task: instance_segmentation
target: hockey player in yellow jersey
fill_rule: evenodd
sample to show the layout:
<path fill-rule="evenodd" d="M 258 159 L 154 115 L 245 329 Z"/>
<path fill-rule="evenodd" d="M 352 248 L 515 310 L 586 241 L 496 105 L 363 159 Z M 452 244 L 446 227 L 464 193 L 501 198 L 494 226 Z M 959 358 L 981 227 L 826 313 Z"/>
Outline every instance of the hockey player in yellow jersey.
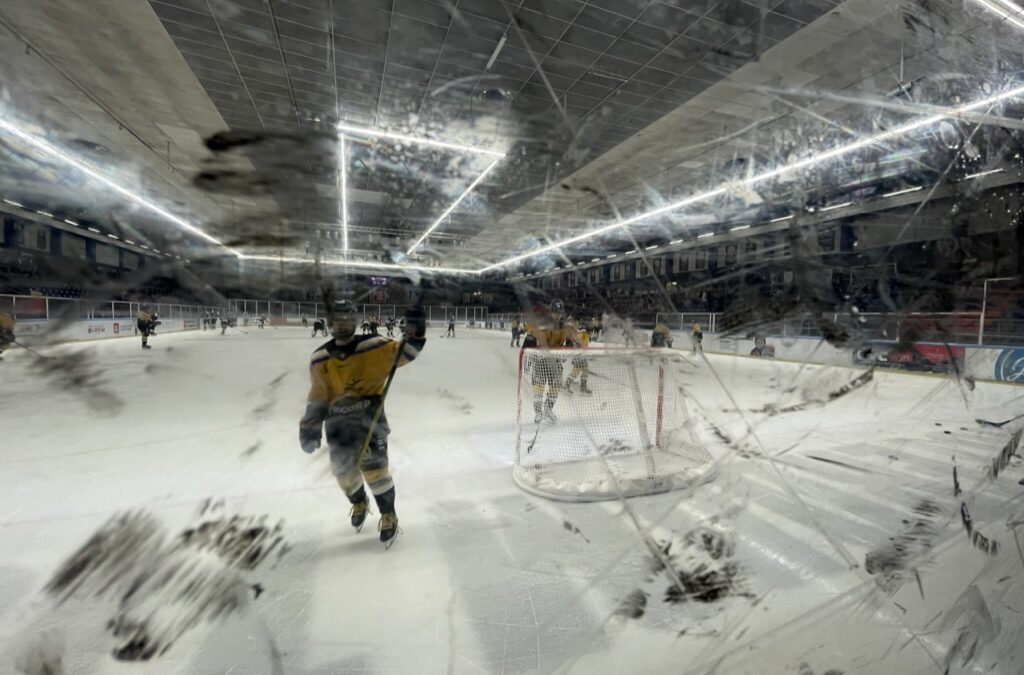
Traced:
<path fill-rule="evenodd" d="M 589 395 L 593 393 L 588 387 L 589 369 L 589 364 L 586 358 L 581 355 L 574 355 L 571 361 L 571 369 L 569 377 L 565 381 L 566 392 L 573 393 L 575 382 L 580 382 L 579 394 Z M 590 335 L 585 325 L 581 324 L 573 328 L 571 340 L 565 346 L 577 349 L 588 349 L 590 342 Z"/>
<path fill-rule="evenodd" d="M 15 339 L 14 327 L 16 322 L 13 316 L 9 313 L 4 311 L 0 311 L 0 360 L 2 360 L 2 354 L 10 345 L 14 343 Z"/>
<path fill-rule="evenodd" d="M 671 331 L 668 326 L 662 323 L 658 323 L 652 331 L 650 346 L 653 348 L 672 348 L 673 342 Z"/>
<path fill-rule="evenodd" d="M 305 413 L 300 422 L 300 443 L 305 452 L 312 453 L 320 446 L 322 434 L 326 434 L 333 474 L 352 506 L 350 523 L 360 532 L 369 511 L 369 500 L 364 483 L 368 485 L 381 515 L 379 524 L 380 540 L 389 546 L 399 530 L 395 507 L 395 490 L 389 469 L 387 441 L 390 429 L 382 407 L 386 384 L 394 369 L 413 361 L 425 344 L 425 318 L 421 309 L 412 307 L 406 314 L 404 339 L 397 341 L 373 334 L 356 335 L 357 320 L 354 306 L 349 300 L 335 302 L 328 320 L 332 339 L 313 352 L 310 364 L 311 385 Z"/>
<path fill-rule="evenodd" d="M 546 350 L 563 348 L 573 332 L 566 327 L 564 320 L 564 307 L 560 301 L 555 301 L 549 309 L 542 307 L 535 308 L 533 321 L 526 324 L 526 335 L 523 341 L 521 354 L 525 357 L 525 350 Z M 544 420 L 557 421 L 553 410 L 560 392 L 562 381 L 562 360 L 556 357 L 541 357 L 531 358 L 531 381 L 533 393 L 533 404 L 536 424 Z"/>

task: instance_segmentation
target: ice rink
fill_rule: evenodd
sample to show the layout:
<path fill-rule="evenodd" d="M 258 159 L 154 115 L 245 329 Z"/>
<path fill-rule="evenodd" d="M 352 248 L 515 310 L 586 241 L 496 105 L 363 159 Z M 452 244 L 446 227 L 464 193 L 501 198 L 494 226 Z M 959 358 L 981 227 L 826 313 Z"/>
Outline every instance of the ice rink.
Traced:
<path fill-rule="evenodd" d="M 504 332 L 460 329 L 456 339 L 437 339 L 443 329 L 432 327 L 420 359 L 399 371 L 386 403 L 401 536 L 388 552 L 376 538 L 376 515 L 359 535 L 347 523 L 348 505 L 330 474 L 323 449 L 311 457 L 299 450 L 296 425 L 306 399 L 308 354 L 324 340 L 296 327 L 158 335 L 147 354 L 134 338 L 50 348 L 46 354 L 74 352 L 103 373 L 102 387 L 119 401 L 99 400 L 96 387 L 70 387 L 61 376 L 39 370 L 34 356 L 17 349 L 0 364 L 0 672 L 6 673 L 40 635 L 62 648 L 66 673 L 504 674 L 529 673 L 792 673 L 801 675 L 1024 672 L 1021 575 L 1022 465 L 1017 456 L 992 471 L 1020 423 L 995 426 L 1021 412 L 1020 388 L 880 371 L 861 386 L 836 394 L 865 372 L 722 356 L 688 357 L 683 379 L 695 430 L 719 463 L 718 478 L 691 491 L 591 504 L 560 503 L 526 494 L 512 482 L 517 355 Z M 164 654 L 148 662 L 120 663 L 109 655 L 118 643 L 105 629 L 117 604 L 107 597 L 77 598 L 60 605 L 41 591 L 59 565 L 117 511 L 145 509 L 174 534 L 195 521 L 206 499 L 217 512 L 281 519 L 286 544 L 244 579 L 260 588 L 238 612 L 189 631 Z M 967 652 L 975 655 L 969 671 L 958 668 Z"/>

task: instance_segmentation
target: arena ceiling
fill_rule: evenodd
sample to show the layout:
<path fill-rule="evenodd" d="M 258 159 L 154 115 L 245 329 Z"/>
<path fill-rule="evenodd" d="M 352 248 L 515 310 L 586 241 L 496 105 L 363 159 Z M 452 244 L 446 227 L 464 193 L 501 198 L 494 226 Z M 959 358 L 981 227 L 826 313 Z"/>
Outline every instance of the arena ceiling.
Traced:
<path fill-rule="evenodd" d="M 353 258 L 475 268 L 558 242 L 829 147 L 847 143 L 1018 84 L 1024 46 L 1020 30 L 972 0 L 152 0 L 40 1 L 0 7 L 0 27 L 14 37 L 0 44 L 0 61 L 8 74 L 5 117 L 242 253 L 310 260 L 342 255 L 346 242 Z M 567 251 L 573 259 L 696 236 L 740 221 L 756 223 L 817 200 L 823 205 L 857 190 L 865 173 L 889 186 L 950 176 L 939 151 L 912 134 L 905 140 L 926 152 L 907 151 L 903 139 L 887 139 L 866 173 L 861 155 L 851 165 L 729 194 L 589 239 Z M 143 232 L 176 230 L 159 213 L 89 183 L 50 156 L 38 162 L 31 147 L 5 136 L 5 192 L 48 208 L 120 222 Z M 1013 129 L 1022 116 L 1017 97 L 958 118 L 953 134 L 970 135 L 979 149 L 976 163 L 955 167 L 961 177 L 997 165 L 1008 146 L 994 130 Z M 466 147 L 438 147 L 372 136 L 377 129 Z M 431 227 L 432 233 L 409 257 L 406 252 Z M 343 161 L 337 124 L 346 124 Z M 467 146 L 503 155 L 480 155 L 466 151 Z M 184 245 L 193 233 L 172 237 Z"/>

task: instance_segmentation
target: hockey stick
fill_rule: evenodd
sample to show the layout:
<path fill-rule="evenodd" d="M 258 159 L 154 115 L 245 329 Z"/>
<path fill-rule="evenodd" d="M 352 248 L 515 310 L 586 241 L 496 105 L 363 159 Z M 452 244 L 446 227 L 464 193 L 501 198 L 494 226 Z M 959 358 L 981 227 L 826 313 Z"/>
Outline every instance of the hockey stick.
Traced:
<path fill-rule="evenodd" d="M 534 435 L 532 439 L 528 445 L 526 450 L 527 454 L 531 453 L 538 439 L 540 429 L 543 424 L 543 420 L 537 423 L 537 427 L 535 431 Z"/>
<path fill-rule="evenodd" d="M 40 359 L 44 359 L 45 360 L 51 358 L 43 355 L 20 342 L 16 341 L 12 341 L 12 343 L 20 347 Z"/>
<path fill-rule="evenodd" d="M 993 427 L 996 428 L 1001 428 L 1006 425 L 1023 417 L 1024 417 L 1024 414 L 1021 414 L 1001 422 L 995 422 L 978 418 L 974 421 L 980 425 Z"/>
<path fill-rule="evenodd" d="M 361 467 L 375 431 L 380 417 L 383 411 L 384 404 L 401 359 L 403 353 L 405 342 L 405 336 L 403 335 L 399 342 L 398 348 L 386 380 L 384 388 L 381 395 L 381 399 L 372 417 L 368 431 L 360 450 L 358 460 L 356 466 Z"/>

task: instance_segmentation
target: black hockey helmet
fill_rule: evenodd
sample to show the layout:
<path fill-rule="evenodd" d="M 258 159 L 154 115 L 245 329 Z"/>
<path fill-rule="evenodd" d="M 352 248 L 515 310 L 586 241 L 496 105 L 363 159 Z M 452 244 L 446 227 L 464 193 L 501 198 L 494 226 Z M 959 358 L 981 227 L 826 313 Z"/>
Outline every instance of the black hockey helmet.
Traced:
<path fill-rule="evenodd" d="M 350 338 L 355 334 L 356 324 L 356 309 L 354 304 L 351 300 L 343 299 L 334 302 L 328 309 L 328 320 L 332 334 L 335 338 L 342 339 L 346 339 Z"/>
<path fill-rule="evenodd" d="M 333 302 L 328 311 L 328 317 L 332 322 L 336 318 L 350 318 L 354 319 L 356 314 L 356 308 L 353 302 L 347 299 L 341 299 Z"/>

